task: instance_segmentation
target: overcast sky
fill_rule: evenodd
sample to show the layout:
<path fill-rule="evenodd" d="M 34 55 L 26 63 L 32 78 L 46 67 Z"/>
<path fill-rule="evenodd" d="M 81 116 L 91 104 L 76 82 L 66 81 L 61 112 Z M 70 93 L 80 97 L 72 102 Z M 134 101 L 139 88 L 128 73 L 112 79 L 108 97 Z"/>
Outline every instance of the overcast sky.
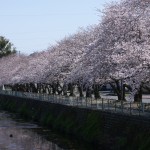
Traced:
<path fill-rule="evenodd" d="M 46 50 L 49 46 L 54 44 L 61 39 L 66 36 L 70 34 L 76 33 L 79 27 L 87 27 L 88 25 L 97 24 L 100 19 L 99 13 L 98 15 L 97 9 L 103 9 L 104 4 L 111 2 L 113 0 L 0 0 L 1 5 L 0 12 L 0 36 L 4 36 L 10 40 L 14 45 L 19 52 L 23 53 L 30 54 L 36 51 L 41 51 Z"/>

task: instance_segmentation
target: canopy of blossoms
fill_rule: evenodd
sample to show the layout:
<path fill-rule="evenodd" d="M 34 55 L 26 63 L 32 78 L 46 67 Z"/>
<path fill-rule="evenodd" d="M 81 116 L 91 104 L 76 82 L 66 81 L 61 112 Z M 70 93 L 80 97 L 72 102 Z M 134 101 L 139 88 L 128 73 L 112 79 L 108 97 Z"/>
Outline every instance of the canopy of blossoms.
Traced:
<path fill-rule="evenodd" d="M 49 47 L 47 51 L 32 54 L 28 56 L 22 55 L 13 55 L 6 57 L 0 59 L 0 85 L 9 84 L 38 83 L 50 83 L 59 82 L 63 84 L 76 83 L 85 84 L 89 86 L 96 84 L 102 85 L 108 83 L 121 80 L 126 84 L 131 86 L 133 94 L 139 89 L 141 85 L 149 83 L 150 71 L 150 4 L 150 0 L 122 0 L 119 2 L 115 2 L 111 3 L 104 8 L 102 18 L 98 25 L 94 25 L 86 28 L 87 29 L 81 29 L 76 33 L 64 38 L 55 45 Z"/>

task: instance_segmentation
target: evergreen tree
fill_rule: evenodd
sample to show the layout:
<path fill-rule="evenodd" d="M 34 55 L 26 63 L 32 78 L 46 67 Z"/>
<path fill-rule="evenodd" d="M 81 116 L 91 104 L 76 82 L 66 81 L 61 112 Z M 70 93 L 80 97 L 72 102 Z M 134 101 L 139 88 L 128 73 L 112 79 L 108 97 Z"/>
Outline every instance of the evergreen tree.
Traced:
<path fill-rule="evenodd" d="M 2 36 L 0 36 L 0 58 L 3 58 L 1 57 L 9 55 L 15 53 L 16 53 L 16 49 L 13 45 L 9 40 Z"/>

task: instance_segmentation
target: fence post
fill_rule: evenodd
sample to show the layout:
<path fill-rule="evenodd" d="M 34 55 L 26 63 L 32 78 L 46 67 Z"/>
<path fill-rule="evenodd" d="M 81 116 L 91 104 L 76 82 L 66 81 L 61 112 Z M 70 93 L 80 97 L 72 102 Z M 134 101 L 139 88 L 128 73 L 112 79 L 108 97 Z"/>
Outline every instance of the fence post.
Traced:
<path fill-rule="evenodd" d="M 98 98 L 96 98 L 96 109 L 98 109 Z"/>
<path fill-rule="evenodd" d="M 17 96 L 17 91 L 15 91 L 15 96 Z"/>
<path fill-rule="evenodd" d="M 140 107 L 141 107 L 139 102 L 139 108 L 138 106 L 139 110 L 139 117 L 140 115 Z"/>
<path fill-rule="evenodd" d="M 121 99 L 121 110 L 123 114 L 123 101 Z"/>
<path fill-rule="evenodd" d="M 131 101 L 130 103 L 130 116 L 131 114 Z"/>
<path fill-rule="evenodd" d="M 144 109 L 145 105 L 146 104 L 142 103 L 142 111 L 144 114 Z"/>
<path fill-rule="evenodd" d="M 107 102 L 108 104 L 108 111 L 109 109 L 109 98 Z"/>
<path fill-rule="evenodd" d="M 60 93 L 58 96 L 58 103 L 60 103 Z"/>
<path fill-rule="evenodd" d="M 41 98 L 41 96 L 39 92 L 39 101 Z"/>
<path fill-rule="evenodd" d="M 48 95 L 48 101 L 50 101 L 50 95 Z"/>
<path fill-rule="evenodd" d="M 74 106 L 74 100 L 76 97 L 77 96 L 73 97 L 72 101 L 71 106 Z"/>
<path fill-rule="evenodd" d="M 86 108 L 87 106 L 87 97 L 85 98 L 86 102 Z"/>
<path fill-rule="evenodd" d="M 103 101 L 103 97 L 102 100 L 102 110 L 104 110 Z"/>

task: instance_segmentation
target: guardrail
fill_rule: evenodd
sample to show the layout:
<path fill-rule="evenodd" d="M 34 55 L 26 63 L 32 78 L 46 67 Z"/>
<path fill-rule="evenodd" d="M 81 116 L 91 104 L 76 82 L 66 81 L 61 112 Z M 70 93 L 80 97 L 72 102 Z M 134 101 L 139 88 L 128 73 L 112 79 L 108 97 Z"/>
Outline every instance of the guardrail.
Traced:
<path fill-rule="evenodd" d="M 69 106 L 73 106 L 83 108 L 96 109 L 105 111 L 109 111 L 118 113 L 122 113 L 132 115 L 145 116 L 149 117 L 150 115 L 150 103 L 145 103 L 141 102 L 139 103 L 124 101 L 120 101 L 112 99 L 102 99 L 104 98 L 99 99 L 75 97 L 58 95 L 53 95 L 34 93 L 22 92 L 12 91 L 8 91 L 2 90 L 4 91 L 0 91 L 0 94 L 2 94 L 14 96 L 24 98 L 29 98 L 42 101 L 48 101 L 52 103 L 56 103 Z"/>

